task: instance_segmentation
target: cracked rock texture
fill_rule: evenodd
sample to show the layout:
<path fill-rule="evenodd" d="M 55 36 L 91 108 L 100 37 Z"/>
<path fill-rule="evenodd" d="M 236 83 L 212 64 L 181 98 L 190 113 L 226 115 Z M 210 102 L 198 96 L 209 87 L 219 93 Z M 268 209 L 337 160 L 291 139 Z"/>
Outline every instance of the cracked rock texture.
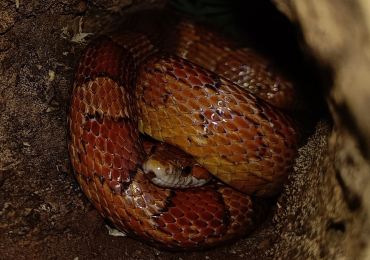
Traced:
<path fill-rule="evenodd" d="M 298 81 L 317 97 L 324 97 L 329 107 L 311 101 L 312 110 L 320 118 L 313 133 L 299 152 L 294 171 L 264 224 L 250 236 L 231 246 L 200 253 L 172 253 L 151 248 L 129 238 L 110 236 L 100 215 L 89 203 L 82 193 L 71 171 L 66 142 L 66 110 L 73 73 L 80 52 L 92 38 L 113 28 L 128 12 L 163 6 L 164 1 L 142 0 L 115 1 L 111 0 L 41 0 L 19 1 L 18 9 L 14 0 L 0 0 L 0 230 L 0 259 L 231 259 L 337 259 L 370 259 L 369 201 L 364 198 L 369 198 L 370 89 L 367 85 L 370 80 L 370 42 L 370 4 L 365 0 L 304 1 L 274 0 L 275 8 L 269 1 L 246 1 L 237 9 L 242 25 L 257 33 L 255 46 L 273 58 L 281 61 L 283 67 L 297 71 Z M 298 45 L 302 49 L 303 59 L 285 58 L 293 50 L 299 50 Z M 286 32 L 292 32 L 290 40 L 285 38 Z M 278 10 L 286 15 L 287 20 Z"/>

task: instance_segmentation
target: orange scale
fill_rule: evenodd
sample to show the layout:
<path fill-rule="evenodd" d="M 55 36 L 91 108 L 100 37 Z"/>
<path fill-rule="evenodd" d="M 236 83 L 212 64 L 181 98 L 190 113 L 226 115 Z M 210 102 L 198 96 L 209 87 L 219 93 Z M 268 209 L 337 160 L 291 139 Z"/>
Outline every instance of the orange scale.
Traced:
<path fill-rule="evenodd" d="M 246 152 L 245 148 L 240 144 L 238 143 L 233 143 L 230 145 L 230 149 L 234 152 L 232 153 L 242 154 L 246 153 Z"/>
<path fill-rule="evenodd" d="M 176 221 L 168 212 L 164 212 L 163 214 L 162 212 L 162 215 L 160 219 L 164 221 L 166 223 L 175 223 Z"/>
<path fill-rule="evenodd" d="M 203 201 L 207 201 L 211 199 L 213 197 L 207 193 L 204 193 L 200 195 L 200 200 Z"/>
<path fill-rule="evenodd" d="M 273 120 L 277 120 L 277 116 L 273 111 L 266 109 L 265 108 L 264 112 L 267 117 Z"/>
<path fill-rule="evenodd" d="M 114 77 L 119 75 L 119 71 L 118 68 L 116 68 L 112 67 L 110 61 L 109 64 L 105 64 L 107 72 L 108 75 L 109 73 L 109 75 Z"/>
<path fill-rule="evenodd" d="M 116 137 L 116 141 L 118 145 L 122 148 L 124 147 L 125 143 L 124 139 L 120 136 L 118 134 Z"/>
<path fill-rule="evenodd" d="M 125 169 L 129 169 L 129 166 L 127 161 L 130 160 L 130 153 L 128 152 L 124 149 L 118 148 L 116 145 L 117 149 L 115 149 L 116 153 L 120 158 L 124 158 L 124 160 L 122 160 L 122 163 L 126 162 L 124 166 Z"/>
<path fill-rule="evenodd" d="M 112 155 L 115 153 L 115 146 L 113 142 L 112 142 L 110 138 L 109 137 L 107 141 L 106 139 L 106 152 Z"/>
<path fill-rule="evenodd" d="M 120 97 L 118 92 L 117 89 L 118 88 L 115 88 L 111 90 L 107 96 L 111 97 L 112 100 L 115 101 Z"/>
<path fill-rule="evenodd" d="M 184 71 L 186 74 L 191 76 L 198 77 L 198 75 L 197 71 L 193 70 L 195 69 L 189 68 L 185 68 Z"/>
<path fill-rule="evenodd" d="M 138 162 L 137 163 L 137 158 L 131 157 L 130 160 L 129 164 L 129 168 L 127 169 L 134 171 L 136 171 L 136 166 Z"/>
<path fill-rule="evenodd" d="M 178 207 L 182 208 L 183 211 L 190 210 L 190 207 L 194 206 L 194 203 L 189 200 L 182 200 L 180 205 L 179 203 L 178 206 Z"/>
<path fill-rule="evenodd" d="M 159 218 L 156 218 L 155 221 L 156 221 L 156 225 L 160 228 L 165 228 L 166 226 L 167 225 L 163 222 L 164 221 Z M 158 235 L 161 237 L 163 237 L 163 234 Z M 158 229 L 157 232 L 159 232 Z M 166 233 L 165 235 L 167 235 Z"/>
<path fill-rule="evenodd" d="M 105 201 L 107 206 L 105 207 L 109 208 L 110 204 L 114 201 L 113 199 L 113 195 L 111 190 L 110 187 L 106 187 L 108 188 L 105 188 L 101 191 L 103 191 L 103 195 L 106 199 Z"/>
<path fill-rule="evenodd" d="M 193 86 L 192 89 L 191 89 L 193 93 L 197 96 L 207 96 L 206 92 L 205 92 L 203 87 L 199 86 Z"/>
<path fill-rule="evenodd" d="M 280 154 L 282 149 L 277 145 L 272 146 L 270 148 L 270 152 L 272 152 L 274 154 Z"/>
<path fill-rule="evenodd" d="M 196 71 L 200 74 L 199 76 L 198 78 L 205 84 L 214 84 L 213 80 L 210 77 L 203 72 L 205 71 L 203 71 L 200 73 L 199 73 L 200 71 L 198 70 Z"/>
<path fill-rule="evenodd" d="M 121 161 L 123 160 L 118 156 L 116 154 L 113 158 L 113 167 L 118 168 L 116 169 L 121 169 L 122 167 Z"/>
<path fill-rule="evenodd" d="M 212 213 L 213 215 L 216 211 L 217 213 L 218 208 L 214 206 L 210 205 L 208 205 L 203 208 L 208 212 Z"/>
<path fill-rule="evenodd" d="M 213 131 L 211 132 L 222 133 L 226 133 L 226 131 L 220 124 L 213 122 L 212 121 L 209 125 L 209 130 Z"/>
<path fill-rule="evenodd" d="M 92 93 L 96 94 L 99 89 L 99 84 L 95 81 L 93 81 L 93 82 L 89 84 L 90 88 L 92 92 Z"/>
<path fill-rule="evenodd" d="M 184 69 L 184 65 L 183 67 L 182 63 L 178 62 L 173 62 L 172 65 L 175 69 Z"/>
<path fill-rule="evenodd" d="M 154 89 L 151 91 L 151 95 L 155 98 L 159 98 L 162 97 L 162 91 L 161 93 L 160 89 L 156 89 L 158 88 Z"/>
<path fill-rule="evenodd" d="M 97 136 L 99 135 L 100 129 L 100 124 L 96 121 L 92 121 L 91 126 L 91 131 Z"/>
<path fill-rule="evenodd" d="M 202 207 L 204 211 L 204 206 L 205 208 L 208 204 L 209 203 L 200 200 L 200 201 L 195 202 L 194 204 L 199 207 Z"/>
<path fill-rule="evenodd" d="M 109 107 L 110 109 L 108 101 L 106 99 L 102 99 L 104 100 L 101 100 L 101 108 L 104 112 L 104 114 L 108 114 L 110 116 L 114 116 L 111 114 L 109 114 Z"/>
<path fill-rule="evenodd" d="M 102 151 L 101 151 L 97 149 L 96 148 L 94 152 L 95 160 L 96 162 L 100 164 L 101 164 L 105 163 L 103 161 L 103 155 Z"/>
<path fill-rule="evenodd" d="M 277 121 L 273 121 L 273 123 L 272 128 L 276 131 L 282 130 L 283 128 L 281 124 Z"/>
<path fill-rule="evenodd" d="M 80 113 L 79 112 L 76 116 L 76 120 L 79 125 L 83 125 L 84 120 L 84 116 Z"/>
<path fill-rule="evenodd" d="M 86 166 L 82 164 L 81 167 L 81 172 L 84 176 L 88 177 L 88 170 Z"/>
<path fill-rule="evenodd" d="M 248 204 L 251 208 L 253 205 L 253 201 L 252 203 L 251 197 L 247 196 L 249 195 L 245 195 L 241 197 L 240 196 L 239 202 L 243 204 L 243 205 L 247 205 L 248 207 Z"/>
<path fill-rule="evenodd" d="M 246 140 L 248 141 L 244 141 L 243 144 L 243 148 L 244 148 L 248 151 L 258 151 L 259 149 L 255 142 L 256 141 L 252 141 Z"/>
<path fill-rule="evenodd" d="M 199 105 L 203 107 L 201 108 L 204 108 L 213 109 L 213 105 L 211 103 L 208 98 L 204 97 L 199 97 L 198 100 Z"/>
<path fill-rule="evenodd" d="M 115 112 L 114 113 L 118 115 L 120 114 L 122 115 L 121 107 L 120 106 L 119 101 L 115 101 L 117 102 L 113 102 L 111 105 L 111 109 Z"/>
<path fill-rule="evenodd" d="M 131 143 L 130 142 L 126 142 L 124 146 L 124 148 L 127 152 L 132 153 L 133 151 L 133 147 Z"/>
<path fill-rule="evenodd" d="M 228 137 L 222 134 L 214 134 L 212 140 L 213 141 L 217 142 L 218 145 L 222 144 L 225 145 L 230 145 L 230 142 L 228 138 L 226 138 Z"/>
<path fill-rule="evenodd" d="M 207 227 L 207 223 L 205 221 L 198 219 L 193 221 L 193 225 L 199 229 L 205 229 L 203 228 Z"/>
<path fill-rule="evenodd" d="M 101 207 L 100 203 L 96 202 L 98 201 L 92 200 L 91 201 L 91 202 L 96 209 L 100 212 L 103 212 L 103 208 Z"/>
<path fill-rule="evenodd" d="M 236 221 L 240 223 L 241 222 L 243 222 L 246 218 L 247 217 L 242 214 L 241 214 L 237 215 L 237 217 L 235 219 Z"/>
<path fill-rule="evenodd" d="M 111 180 L 112 178 L 112 172 L 113 172 L 112 168 L 108 167 L 104 165 L 102 168 L 101 174 L 108 180 Z"/>
<path fill-rule="evenodd" d="M 105 99 L 107 103 L 108 106 L 111 106 L 114 101 L 111 95 L 110 96 L 110 92 L 109 94 L 105 95 Z M 108 115 L 113 116 L 113 114 L 108 111 Z"/>
<path fill-rule="evenodd" d="M 248 161 L 261 161 L 261 158 L 259 154 L 255 151 L 247 151 L 246 157 L 248 158 Z"/>
<path fill-rule="evenodd" d="M 192 222 L 190 226 L 186 226 L 183 230 L 183 233 L 187 236 L 189 236 L 192 240 L 192 238 L 197 236 L 200 232 L 199 230 L 192 225 Z"/>
<path fill-rule="evenodd" d="M 247 103 L 241 102 L 240 104 L 239 102 L 239 107 L 243 112 L 243 114 L 254 114 L 254 110 L 249 106 L 249 103 Z"/>
<path fill-rule="evenodd" d="M 248 167 L 250 170 L 255 171 L 261 171 L 263 169 L 260 163 L 258 162 L 249 162 Z"/>
<path fill-rule="evenodd" d="M 100 63 L 95 67 L 94 76 L 90 78 L 95 79 L 97 74 L 100 73 L 105 73 L 106 71 L 105 66 L 101 63 Z"/>
<path fill-rule="evenodd" d="M 110 169 L 109 174 L 107 177 L 109 177 L 109 180 L 113 180 L 119 182 L 121 182 L 126 181 L 125 177 L 128 177 L 124 175 L 122 170 L 117 168 L 108 168 Z M 123 174 L 124 178 L 122 176 Z"/>
<path fill-rule="evenodd" d="M 98 77 L 95 79 L 95 83 L 96 81 L 101 87 L 107 80 L 107 78 L 105 77 Z"/>
<path fill-rule="evenodd" d="M 176 223 L 181 227 L 188 227 L 192 225 L 192 224 L 189 220 L 184 217 L 180 217 L 182 218 L 178 218 Z"/>
<path fill-rule="evenodd" d="M 240 207 L 240 203 L 236 201 L 232 200 L 229 202 L 229 205 L 234 208 L 239 208 Z"/>
<path fill-rule="evenodd" d="M 85 151 L 88 156 L 88 160 L 89 159 L 93 160 L 94 148 L 94 147 L 89 144 L 84 147 L 86 148 Z"/>
<path fill-rule="evenodd" d="M 141 225 L 140 222 L 140 221 L 133 219 L 131 219 L 130 223 L 130 227 L 137 232 L 144 232 L 144 230 Z"/>
<path fill-rule="evenodd" d="M 220 119 L 217 114 L 213 111 L 209 110 L 205 110 L 203 113 L 203 114 L 208 120 L 215 121 L 220 121 Z"/>
<path fill-rule="evenodd" d="M 238 166 L 238 163 L 243 163 L 248 162 L 248 159 L 246 155 L 244 154 L 235 154 L 227 159 L 230 159 L 228 160 L 235 162 Z"/>
<path fill-rule="evenodd" d="M 99 164 L 101 163 L 95 161 L 94 166 L 95 167 L 90 170 L 92 170 L 100 174 L 101 174 L 102 170 L 102 164 Z M 92 171 L 91 172 L 92 174 Z"/>
<path fill-rule="evenodd" d="M 180 102 L 184 102 L 188 99 L 186 98 L 181 94 L 183 93 L 178 92 L 174 92 L 173 95 L 175 101 Z"/>
<path fill-rule="evenodd" d="M 210 227 L 207 227 L 202 229 L 200 234 L 203 236 L 205 236 L 205 237 L 213 235 L 215 232 L 215 230 L 214 229 Z"/>
<path fill-rule="evenodd" d="M 191 237 L 191 241 L 193 241 L 193 242 L 198 244 L 199 243 L 205 240 L 205 237 L 203 235 L 199 235 L 197 236 Z"/>
<path fill-rule="evenodd" d="M 155 87 L 156 89 L 158 87 L 158 83 L 156 79 L 157 78 L 152 77 L 154 78 L 150 78 L 148 84 L 149 82 L 149 86 L 153 88 Z"/>
<path fill-rule="evenodd" d="M 107 139 L 109 138 L 109 132 L 110 130 L 107 125 L 103 124 L 101 125 L 101 129 L 100 133 L 101 137 L 108 141 Z"/>
<path fill-rule="evenodd" d="M 194 205 L 196 206 L 191 207 L 191 209 L 194 213 L 199 214 L 205 211 L 203 207 L 199 206 Z"/>
<path fill-rule="evenodd" d="M 188 99 L 196 99 L 196 97 L 192 89 L 184 89 L 182 92 L 182 93 L 184 96 L 185 97 Z"/>
<path fill-rule="evenodd" d="M 247 122 L 249 121 L 244 120 L 243 117 L 235 117 L 233 122 L 234 122 L 235 125 L 240 127 L 242 128 L 246 128 L 247 130 L 250 126 L 251 125 Z"/>
<path fill-rule="evenodd" d="M 188 238 L 189 240 L 188 236 L 187 236 L 182 233 L 177 233 L 173 234 L 174 239 L 181 243 L 188 243 Z"/>
<path fill-rule="evenodd" d="M 226 217 L 226 213 L 223 208 L 224 207 L 220 208 L 219 209 L 218 211 L 214 213 L 214 218 L 222 221 L 226 219 L 227 215 Z"/>
<path fill-rule="evenodd" d="M 100 200 L 100 204 L 103 209 L 103 213 L 104 211 L 110 215 L 110 212 L 108 210 L 109 205 L 106 199 L 101 197 Z M 104 190 L 103 188 L 101 192 L 102 196 L 104 196 Z M 108 216 L 105 214 L 106 217 L 110 217 Z"/>
<path fill-rule="evenodd" d="M 188 77 L 188 81 L 193 85 L 197 86 L 201 86 L 203 85 L 201 81 L 195 76 L 192 75 Z"/>
<path fill-rule="evenodd" d="M 100 98 L 104 98 L 107 94 L 106 90 L 102 87 L 99 87 L 97 91 L 94 92 L 94 89 L 92 89 L 93 93 L 97 93 L 100 97 Z M 95 85 L 98 85 L 94 82 L 93 87 L 95 83 Z"/>
<path fill-rule="evenodd" d="M 208 224 L 209 227 L 215 229 L 213 228 L 217 228 L 221 226 L 222 224 L 222 222 L 218 220 L 214 219 L 213 219 L 209 221 Z"/>
<path fill-rule="evenodd" d="M 169 223 L 166 227 L 166 229 L 167 231 L 172 233 L 174 234 L 182 232 L 182 229 L 175 223 Z"/>
<path fill-rule="evenodd" d="M 151 220 L 143 219 L 141 219 L 141 222 L 142 226 L 146 233 L 150 232 L 149 236 L 151 237 L 156 236 L 156 233 L 152 232 L 156 229 L 155 224 L 154 226 Z M 158 240 L 160 238 L 158 237 L 156 238 L 154 238 Z"/>
<path fill-rule="evenodd" d="M 216 151 L 222 155 L 229 156 L 235 155 L 234 154 L 232 150 L 231 150 L 229 146 L 225 145 L 220 145 L 216 147 Z"/>
<path fill-rule="evenodd" d="M 213 219 L 213 214 L 212 214 L 208 212 L 203 212 L 199 214 L 200 218 L 203 220 L 208 222 Z"/>
<path fill-rule="evenodd" d="M 100 136 L 96 138 L 96 140 L 95 144 L 97 148 L 103 152 L 105 152 L 105 139 L 102 137 Z"/>
<path fill-rule="evenodd" d="M 245 205 L 241 205 L 238 209 L 241 214 L 244 218 L 241 219 L 240 222 L 246 218 L 249 218 L 249 216 L 246 215 L 250 215 L 247 213 L 251 212 L 250 216 L 252 219 L 253 217 L 253 211 L 249 209 L 249 207 Z"/>
<path fill-rule="evenodd" d="M 173 207 L 172 206 L 169 210 L 169 212 L 173 217 L 178 218 L 183 217 L 184 215 L 184 214 L 180 209 Z"/>
<path fill-rule="evenodd" d="M 272 156 L 270 151 L 268 150 L 270 149 L 264 148 L 260 148 L 258 152 L 258 154 L 262 157 L 266 158 L 270 158 Z"/>
<path fill-rule="evenodd" d="M 180 78 L 186 78 L 187 76 L 187 74 L 184 70 L 180 69 L 175 69 L 173 73 L 175 73 L 173 74 Z"/>
<path fill-rule="evenodd" d="M 187 211 L 189 212 L 185 212 L 185 217 L 190 221 L 194 221 L 198 219 L 199 217 L 197 213 L 196 215 L 196 213 L 192 211 Z"/>

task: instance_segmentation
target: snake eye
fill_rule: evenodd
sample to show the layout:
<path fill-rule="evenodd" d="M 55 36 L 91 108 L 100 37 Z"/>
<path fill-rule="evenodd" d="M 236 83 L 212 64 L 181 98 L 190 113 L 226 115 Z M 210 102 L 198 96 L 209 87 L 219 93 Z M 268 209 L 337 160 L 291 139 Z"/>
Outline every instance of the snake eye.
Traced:
<path fill-rule="evenodd" d="M 191 170 L 191 167 L 189 166 L 185 166 L 187 167 L 183 167 L 183 170 L 185 174 L 190 174 Z"/>
<path fill-rule="evenodd" d="M 150 153 L 153 154 L 154 154 L 157 148 L 157 146 L 155 145 L 153 145 L 150 150 Z"/>

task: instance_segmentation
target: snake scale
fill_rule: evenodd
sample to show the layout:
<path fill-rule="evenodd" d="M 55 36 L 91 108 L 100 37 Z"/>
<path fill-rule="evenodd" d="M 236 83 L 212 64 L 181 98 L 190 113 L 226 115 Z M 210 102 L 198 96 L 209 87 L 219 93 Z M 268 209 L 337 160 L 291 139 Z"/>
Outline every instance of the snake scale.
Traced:
<path fill-rule="evenodd" d="M 261 221 L 266 213 L 266 204 L 264 200 L 255 196 L 268 197 L 279 193 L 290 171 L 301 135 L 297 125 L 285 112 L 295 100 L 294 86 L 267 61 L 251 49 L 241 47 L 239 43 L 203 25 L 183 19 L 167 19 L 160 16 L 149 22 L 138 19 L 129 21 L 117 32 L 98 37 L 87 46 L 79 61 L 71 95 L 68 119 L 68 146 L 74 173 L 83 191 L 97 210 L 117 228 L 125 232 L 130 236 L 155 247 L 176 251 L 200 251 L 230 244 L 251 232 Z M 177 147 L 193 156 L 195 160 L 218 178 L 199 188 L 173 189 L 159 187 L 150 182 L 143 174 L 142 166 L 147 154 L 141 141 L 140 132 Z"/>

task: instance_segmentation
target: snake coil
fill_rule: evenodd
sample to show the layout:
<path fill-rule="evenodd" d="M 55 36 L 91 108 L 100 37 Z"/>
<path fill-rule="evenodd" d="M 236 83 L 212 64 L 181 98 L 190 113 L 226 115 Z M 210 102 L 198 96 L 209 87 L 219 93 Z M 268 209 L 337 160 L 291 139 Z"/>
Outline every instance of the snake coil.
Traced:
<path fill-rule="evenodd" d="M 199 251 L 229 244 L 251 232 L 258 225 L 266 211 L 267 206 L 265 200 L 245 194 L 268 197 L 279 192 L 290 171 L 300 137 L 296 123 L 275 106 L 286 108 L 295 97 L 292 84 L 288 81 L 264 59 L 250 49 L 243 48 L 236 42 L 203 26 L 187 21 L 169 21 L 162 17 L 151 23 L 130 22 L 119 32 L 99 37 L 89 44 L 80 59 L 74 81 L 68 118 L 68 146 L 74 173 L 84 193 L 105 218 L 132 237 L 151 245 L 168 250 L 183 251 Z M 146 154 L 138 131 L 175 146 L 192 155 L 197 162 L 218 178 L 199 188 L 183 189 L 162 188 L 153 184 L 143 175 L 142 167 Z M 236 84 L 243 86 L 256 94 L 249 92 Z"/>

